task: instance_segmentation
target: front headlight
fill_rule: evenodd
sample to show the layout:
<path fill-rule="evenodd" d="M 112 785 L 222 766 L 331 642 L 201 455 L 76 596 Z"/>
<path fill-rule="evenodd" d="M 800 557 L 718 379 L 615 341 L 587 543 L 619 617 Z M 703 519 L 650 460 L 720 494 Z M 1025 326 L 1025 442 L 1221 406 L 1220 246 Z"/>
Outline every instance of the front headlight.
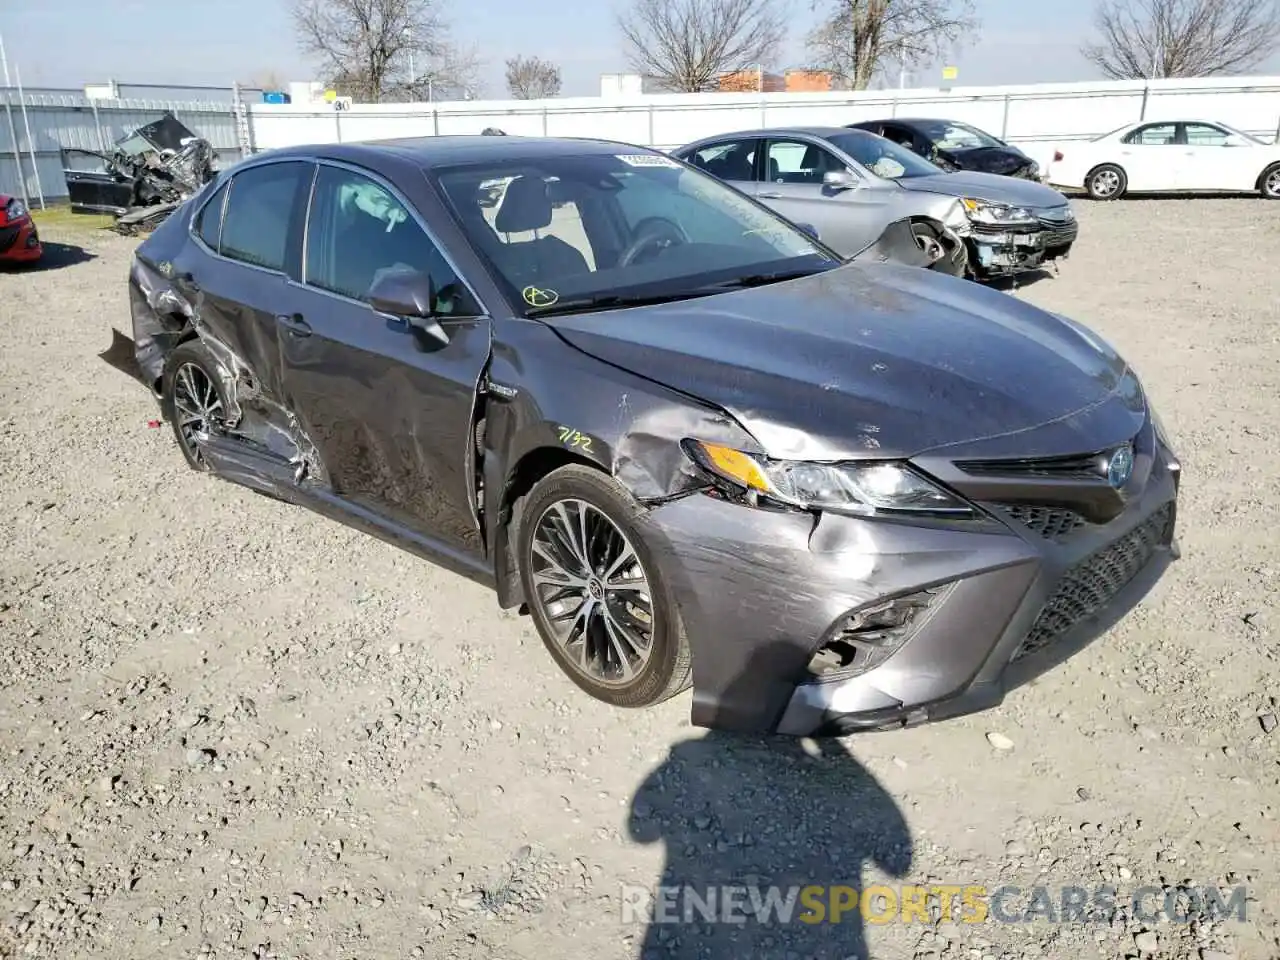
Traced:
<path fill-rule="evenodd" d="M 1017 225 L 1038 222 L 1035 216 L 1026 208 L 1004 204 L 994 203 L 972 198 L 963 198 L 962 202 L 970 219 L 975 222 L 995 226 Z"/>
<path fill-rule="evenodd" d="M 6 206 L 6 214 L 9 220 L 17 220 L 27 215 L 28 209 L 25 203 L 19 199 L 13 197 Z"/>
<path fill-rule="evenodd" d="M 886 515 L 926 515 L 959 518 L 976 516 L 971 508 L 906 465 L 894 462 L 826 463 L 770 460 L 719 445 L 687 439 L 683 444 L 687 454 L 706 471 L 748 492 L 801 508 L 828 510 L 865 516 Z"/>

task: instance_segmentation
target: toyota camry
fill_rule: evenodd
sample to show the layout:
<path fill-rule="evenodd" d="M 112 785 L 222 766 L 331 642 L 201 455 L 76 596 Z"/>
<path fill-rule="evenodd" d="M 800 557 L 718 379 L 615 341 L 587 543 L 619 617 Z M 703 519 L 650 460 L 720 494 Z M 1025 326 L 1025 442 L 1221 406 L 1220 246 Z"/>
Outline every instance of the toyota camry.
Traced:
<path fill-rule="evenodd" d="M 1179 463 L 1133 368 L 1089 328 L 996 291 L 918 267 L 847 260 L 766 207 L 684 162 L 645 148 L 594 140 L 475 136 L 288 148 L 254 156 L 221 173 L 138 247 L 129 282 L 137 364 L 190 467 L 325 514 L 493 588 L 498 606 L 527 612 L 550 657 L 585 693 L 618 707 L 650 706 L 691 689 L 694 724 L 807 736 L 902 726 L 983 709 L 1094 638 L 1142 597 L 1173 558 Z"/>

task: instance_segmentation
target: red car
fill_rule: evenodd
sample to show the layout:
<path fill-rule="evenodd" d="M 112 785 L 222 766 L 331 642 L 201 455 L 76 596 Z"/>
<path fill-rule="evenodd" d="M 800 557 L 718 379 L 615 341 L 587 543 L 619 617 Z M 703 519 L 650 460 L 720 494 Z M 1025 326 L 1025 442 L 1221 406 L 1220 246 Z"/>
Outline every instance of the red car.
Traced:
<path fill-rule="evenodd" d="M 25 203 L 19 198 L 0 194 L 0 262 L 30 263 L 39 260 L 43 252 L 36 226 L 32 219 Z"/>

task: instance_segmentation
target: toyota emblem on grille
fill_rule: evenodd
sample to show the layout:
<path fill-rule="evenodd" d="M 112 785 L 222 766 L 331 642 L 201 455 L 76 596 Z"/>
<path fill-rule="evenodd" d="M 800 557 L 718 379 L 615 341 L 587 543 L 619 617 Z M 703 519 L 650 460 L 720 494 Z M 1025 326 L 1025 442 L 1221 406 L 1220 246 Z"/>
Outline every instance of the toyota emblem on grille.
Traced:
<path fill-rule="evenodd" d="M 1113 451 L 1107 463 L 1106 468 L 1107 481 L 1114 489 L 1122 489 L 1130 479 L 1134 464 L 1133 448 L 1127 444 Z"/>

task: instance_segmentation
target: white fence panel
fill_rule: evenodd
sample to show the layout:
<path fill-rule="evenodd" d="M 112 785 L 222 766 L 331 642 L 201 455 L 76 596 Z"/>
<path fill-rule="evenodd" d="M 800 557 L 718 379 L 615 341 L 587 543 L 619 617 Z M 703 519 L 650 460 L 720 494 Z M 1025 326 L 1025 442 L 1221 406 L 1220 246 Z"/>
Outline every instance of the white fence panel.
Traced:
<path fill-rule="evenodd" d="M 822 93 L 717 93 L 483 102 L 356 105 L 335 113 L 319 105 L 252 105 L 249 112 L 256 150 L 314 142 L 352 141 L 429 135 L 477 134 L 490 125 L 512 134 L 604 138 L 668 149 L 701 137 L 743 129 L 807 125 L 836 125 L 895 116 L 936 117 L 965 121 L 1015 143 L 1045 165 L 1058 144 L 1087 139 L 1140 119 L 1178 116 L 1217 119 L 1269 140 L 1280 134 L 1280 77 L 1240 77 L 1179 80 L 1092 82 L 1013 86 Z"/>

